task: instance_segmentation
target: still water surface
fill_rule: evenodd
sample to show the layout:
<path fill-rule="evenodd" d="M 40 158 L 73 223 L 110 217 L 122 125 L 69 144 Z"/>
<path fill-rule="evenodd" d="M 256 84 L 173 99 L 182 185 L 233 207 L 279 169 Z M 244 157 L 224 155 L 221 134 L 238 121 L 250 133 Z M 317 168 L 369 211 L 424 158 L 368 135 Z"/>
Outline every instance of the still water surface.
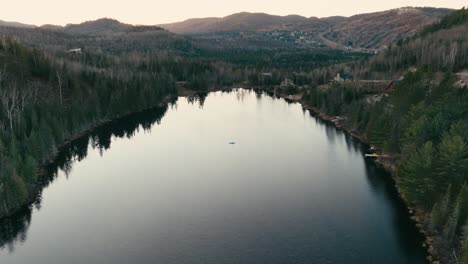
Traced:
<path fill-rule="evenodd" d="M 0 237 L 0 264 L 144 263 L 182 264 L 214 263 L 373 263 L 380 264 L 425 263 L 421 239 L 409 221 L 387 175 L 363 158 L 364 147 L 341 132 L 317 120 L 297 104 L 289 104 L 283 100 L 241 89 L 231 93 L 211 93 L 199 102 L 182 98 L 170 107 L 137 114 L 105 126 L 77 141 L 62 152 L 57 162 L 50 168 L 50 176 L 36 206 L 1 224 Z"/>

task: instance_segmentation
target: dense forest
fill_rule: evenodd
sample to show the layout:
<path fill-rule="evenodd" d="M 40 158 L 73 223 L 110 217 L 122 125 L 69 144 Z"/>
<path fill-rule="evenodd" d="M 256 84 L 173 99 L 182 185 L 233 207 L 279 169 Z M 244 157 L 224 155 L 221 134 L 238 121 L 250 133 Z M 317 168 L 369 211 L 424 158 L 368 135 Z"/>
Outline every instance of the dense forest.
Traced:
<path fill-rule="evenodd" d="M 159 123 L 166 113 L 169 106 L 165 105 L 129 115 L 115 120 L 98 127 L 94 130 L 78 138 L 60 150 L 53 162 L 43 167 L 44 173 L 40 179 L 40 185 L 46 186 L 54 181 L 58 175 L 59 170 L 63 171 L 68 175 L 74 162 L 84 160 L 87 156 L 90 148 L 94 148 L 98 149 L 102 152 L 109 149 L 111 142 L 114 137 L 125 138 L 129 138 L 135 135 L 139 129 L 150 130 L 154 123 Z M 31 221 L 32 208 L 25 208 L 25 210 L 21 210 L 16 213 L 14 217 L 6 217 L 0 220 L 0 248 L 7 247 L 11 250 L 13 250 L 17 241 L 26 237 Z M 34 202 L 34 207 L 40 207 L 40 199 Z M 41 189 L 37 195 L 41 196 Z"/>
<path fill-rule="evenodd" d="M 153 107 L 166 96 L 176 94 L 172 77 L 168 74 L 154 74 L 142 72 L 114 77 L 110 73 L 104 74 L 86 70 L 75 72 L 68 69 L 66 64 L 51 61 L 42 53 L 24 47 L 11 40 L 5 39 L 0 44 L 0 64 L 2 68 L 0 72 L 1 113 L 0 142 L 0 174 L 1 215 L 5 215 L 32 199 L 40 165 L 46 163 L 64 142 L 80 133 L 104 122 L 129 113 L 136 112 Z"/>
<path fill-rule="evenodd" d="M 241 47 L 233 49 L 206 49 L 187 38 L 170 33 L 160 28 L 124 25 L 112 20 L 105 19 L 96 22 L 100 31 L 108 26 L 112 29 L 123 30 L 115 32 L 102 31 L 85 34 L 81 31 L 96 30 L 90 25 L 85 25 L 78 34 L 42 29 L 0 27 L 0 95 L 1 99 L 0 126 L 0 216 L 9 215 L 34 199 L 35 194 L 40 187 L 41 167 L 51 161 L 60 146 L 84 132 L 113 119 L 154 107 L 176 96 L 178 87 L 199 91 L 206 91 L 214 87 L 229 87 L 249 82 L 253 84 L 279 85 L 286 74 L 296 69 L 308 69 L 369 56 L 365 54 L 330 50 L 323 50 L 310 53 L 298 50 L 266 50 L 249 51 Z M 269 78 L 261 78 L 263 72 L 269 72 Z"/>
<path fill-rule="evenodd" d="M 78 35 L 41 29 L 22 29 L 0 28 L 0 218 L 11 214 L 33 201 L 44 180 L 42 170 L 55 156 L 61 146 L 85 132 L 112 120 L 159 106 L 172 100 L 180 88 L 198 91 L 241 85 L 276 91 L 282 94 L 299 94 L 304 103 L 326 114 L 343 117 L 344 125 L 381 151 L 392 157 L 397 169 L 396 181 L 406 199 L 418 209 L 417 214 L 434 238 L 432 252 L 449 262 L 456 254 L 462 263 L 468 263 L 468 94 L 466 84 L 457 80 L 457 74 L 467 70 L 468 64 L 468 10 L 462 9 L 451 14 L 413 37 L 401 40 L 378 54 L 326 49 L 314 50 L 219 48 L 208 49 L 207 42 L 199 45 L 189 38 L 178 36 L 156 27 L 124 27 L 123 32 L 100 35 Z M 330 82 L 337 73 L 354 75 L 354 81 Z M 369 85 L 369 80 L 381 80 L 386 86 Z M 291 79 L 292 86 L 279 86 L 286 78 Z M 69 52 L 76 48 L 80 48 L 80 52 Z"/>
<path fill-rule="evenodd" d="M 447 262 L 454 258 L 453 249 L 463 263 L 468 263 L 468 122 L 468 87 L 457 79 L 457 73 L 468 69 L 468 10 L 462 9 L 441 20 L 438 24 L 432 25 L 415 37 L 401 41 L 384 52 L 365 61 L 338 66 L 331 70 L 338 70 L 355 73 L 356 79 L 380 78 L 389 79 L 402 76 L 399 80 L 394 82 L 394 89 L 365 90 L 358 80 L 324 85 L 315 84 L 304 91 L 304 100 L 321 111 L 330 115 L 343 116 L 345 125 L 355 133 L 363 135 L 368 142 L 382 151 L 397 159 L 397 183 L 406 199 L 421 210 L 417 213 L 423 220 L 424 224 L 434 237 L 434 250 Z"/>

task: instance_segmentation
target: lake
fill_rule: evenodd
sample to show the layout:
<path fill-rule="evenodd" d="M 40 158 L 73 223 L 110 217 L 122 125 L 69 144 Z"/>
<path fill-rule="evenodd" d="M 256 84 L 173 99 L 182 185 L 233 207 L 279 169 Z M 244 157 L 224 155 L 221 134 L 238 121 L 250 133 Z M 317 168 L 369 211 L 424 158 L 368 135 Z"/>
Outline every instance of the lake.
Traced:
<path fill-rule="evenodd" d="M 105 125 L 62 150 L 56 162 L 49 167 L 43 190 L 34 206 L 0 223 L 0 264 L 145 263 L 183 264 L 188 263 L 344 263 L 413 264 L 426 263 L 422 237 L 418 234 L 397 194 L 389 175 L 364 157 L 366 147 L 342 132 L 314 117 L 300 106 L 265 94 L 242 89 L 231 92 L 216 92 L 194 98 L 180 98 L 169 106 L 133 115 Z"/>

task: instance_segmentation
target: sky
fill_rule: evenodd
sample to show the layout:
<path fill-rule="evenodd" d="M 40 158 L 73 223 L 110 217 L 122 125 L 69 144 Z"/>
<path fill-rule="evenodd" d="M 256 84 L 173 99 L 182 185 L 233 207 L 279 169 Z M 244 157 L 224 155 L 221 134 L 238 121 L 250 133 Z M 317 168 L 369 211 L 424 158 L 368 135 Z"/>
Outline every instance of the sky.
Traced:
<path fill-rule="evenodd" d="M 151 25 L 158 24 L 176 22 L 195 17 L 220 17 L 239 12 L 262 12 L 277 15 L 283 15 L 296 14 L 308 17 L 314 16 L 323 17 L 338 15 L 343 16 L 350 16 L 356 14 L 380 11 L 407 6 L 426 6 L 437 7 L 460 8 L 468 5 L 468 0 L 289 0 L 285 1 L 275 0 L 130 0 L 11 0 L 0 0 L 0 20 L 7 21 L 13 21 L 36 25 L 49 24 L 64 25 L 68 23 L 79 23 L 104 17 L 113 18 L 126 23 Z"/>

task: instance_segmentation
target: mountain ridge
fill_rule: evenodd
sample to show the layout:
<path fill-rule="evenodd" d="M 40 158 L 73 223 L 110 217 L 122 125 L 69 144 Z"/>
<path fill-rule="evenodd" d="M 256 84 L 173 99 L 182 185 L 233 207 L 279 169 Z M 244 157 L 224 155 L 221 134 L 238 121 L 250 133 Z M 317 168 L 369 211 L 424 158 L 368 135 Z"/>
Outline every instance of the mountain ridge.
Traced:
<path fill-rule="evenodd" d="M 250 33 L 250 38 L 255 38 L 255 33 L 257 38 L 292 42 L 302 46 L 315 47 L 325 46 L 330 48 L 349 49 L 380 49 L 390 45 L 398 40 L 410 37 L 427 25 L 435 23 L 442 17 L 453 11 L 452 9 L 423 7 L 403 7 L 379 12 L 360 14 L 348 17 L 336 16 L 322 18 L 297 16 L 298 15 L 279 16 L 262 13 L 253 13 L 243 12 L 220 18 L 206 18 L 190 19 L 176 23 L 158 25 L 169 31 L 179 34 L 196 36 L 210 35 L 215 38 L 223 34 L 240 33 Z"/>
<path fill-rule="evenodd" d="M 6 21 L 0 20 L 0 26 L 12 27 L 25 28 L 34 28 L 38 26 L 27 24 L 26 24 L 18 22 Z"/>
<path fill-rule="evenodd" d="M 281 16 L 264 13 L 257 13 L 241 12 L 222 17 L 194 18 L 176 23 L 146 26 L 127 24 L 111 18 L 103 18 L 76 24 L 68 24 L 64 26 L 46 25 L 39 27 L 13 22 L 4 23 L 6 27 L 29 28 L 37 28 L 72 34 L 99 36 L 121 34 L 132 32 L 168 31 L 180 35 L 188 35 L 195 41 L 224 46 L 248 46 L 254 49 L 259 45 L 271 45 L 276 47 L 313 49 L 322 48 L 374 52 L 385 48 L 395 43 L 399 40 L 413 36 L 425 26 L 438 22 L 441 17 L 452 11 L 451 9 L 422 7 L 405 7 L 379 12 L 360 14 L 348 17 L 334 16 L 321 18 L 296 15 Z"/>
<path fill-rule="evenodd" d="M 222 17 L 192 18 L 179 22 L 159 24 L 161 27 L 178 34 L 191 34 L 198 33 L 219 32 L 228 31 L 233 28 L 224 28 L 219 26 L 230 23 L 235 24 L 239 18 L 250 20 L 268 19 L 271 21 L 264 21 L 262 22 L 282 23 L 280 22 L 301 23 L 307 23 L 321 21 L 330 23 L 341 22 L 348 20 L 353 20 L 372 15 L 376 15 L 391 12 L 400 12 L 398 13 L 407 12 L 417 12 L 436 13 L 437 16 L 444 15 L 454 10 L 451 9 L 443 8 L 418 7 L 403 7 L 401 8 L 393 9 L 377 12 L 358 14 L 347 17 L 343 16 L 317 17 L 307 17 L 293 14 L 284 16 L 267 14 L 268 13 L 256 12 L 241 12 Z M 196 22 L 199 24 L 205 24 L 205 28 L 199 28 L 191 29 L 191 22 Z"/>

